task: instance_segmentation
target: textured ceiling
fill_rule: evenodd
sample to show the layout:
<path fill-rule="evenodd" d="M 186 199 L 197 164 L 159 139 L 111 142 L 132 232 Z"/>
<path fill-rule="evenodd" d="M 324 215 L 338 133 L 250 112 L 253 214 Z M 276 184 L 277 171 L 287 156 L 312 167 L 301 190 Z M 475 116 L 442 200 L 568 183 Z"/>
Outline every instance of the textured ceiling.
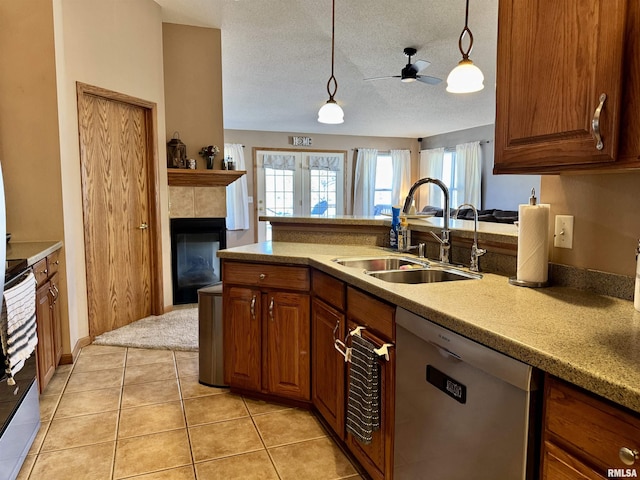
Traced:
<path fill-rule="evenodd" d="M 335 72 L 338 88 L 335 98 L 344 109 L 346 121 L 340 125 L 325 125 L 317 122 L 317 111 L 328 99 L 326 87 L 331 67 L 331 0 L 155 0 L 161 6 L 165 22 L 220 28 L 222 33 L 224 128 L 231 129 L 419 138 L 493 123 L 495 115 L 495 72 L 496 68 L 497 0 L 470 0 L 469 25 L 474 37 L 474 46 L 470 57 L 485 75 L 485 89 L 477 93 L 458 95 L 446 93 L 446 76 L 461 58 L 458 48 L 458 38 L 464 25 L 465 0 L 336 0 L 335 43 Z M 421 59 L 432 63 L 421 73 L 442 78 L 442 82 L 434 87 L 420 82 L 402 83 L 398 78 L 364 82 L 365 78 L 399 74 L 407 60 L 402 50 L 410 46 L 419 50 L 413 61 Z"/>

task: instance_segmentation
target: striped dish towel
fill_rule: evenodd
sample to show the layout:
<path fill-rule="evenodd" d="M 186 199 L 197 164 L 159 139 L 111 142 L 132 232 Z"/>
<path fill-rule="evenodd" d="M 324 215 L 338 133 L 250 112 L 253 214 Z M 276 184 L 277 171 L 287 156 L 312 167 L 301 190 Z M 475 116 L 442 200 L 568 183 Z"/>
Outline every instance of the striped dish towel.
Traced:
<path fill-rule="evenodd" d="M 378 355 L 374 351 L 375 345 L 369 341 L 357 335 L 352 336 L 351 364 L 349 370 L 349 385 L 346 422 L 347 430 L 359 441 L 366 445 L 371 443 L 373 432 L 380 428 L 380 392 Z"/>
<path fill-rule="evenodd" d="M 2 310 L 0 321 L 0 338 L 5 360 L 4 370 L 9 377 L 7 381 L 10 386 L 14 384 L 13 376 L 23 367 L 25 360 L 29 358 L 35 349 L 37 344 L 36 303 L 36 280 L 32 272 L 25 279 L 10 289 L 5 290 L 3 295 Z"/>

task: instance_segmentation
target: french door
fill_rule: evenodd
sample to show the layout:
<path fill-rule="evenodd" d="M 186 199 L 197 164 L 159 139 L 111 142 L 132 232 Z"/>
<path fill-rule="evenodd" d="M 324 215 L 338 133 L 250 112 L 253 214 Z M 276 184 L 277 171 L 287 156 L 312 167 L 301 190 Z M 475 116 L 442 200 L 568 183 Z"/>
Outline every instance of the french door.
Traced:
<path fill-rule="evenodd" d="M 258 221 L 258 216 L 332 216 L 344 214 L 344 204 L 345 184 L 344 175 L 346 151 L 327 151 L 297 150 L 293 151 L 261 149 L 255 152 L 256 177 L 257 211 L 256 221 L 259 241 L 267 241 L 271 239 L 270 225 L 266 222 Z"/>

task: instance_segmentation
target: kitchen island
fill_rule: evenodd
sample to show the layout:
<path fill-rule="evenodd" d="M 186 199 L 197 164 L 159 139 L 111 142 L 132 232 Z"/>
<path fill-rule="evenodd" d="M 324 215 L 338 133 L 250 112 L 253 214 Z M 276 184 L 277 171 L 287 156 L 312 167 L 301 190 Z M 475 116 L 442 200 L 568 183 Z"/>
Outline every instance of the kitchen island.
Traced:
<path fill-rule="evenodd" d="M 372 256 L 391 253 L 380 246 L 293 243 L 275 241 L 222 250 L 218 254 L 221 258 L 249 262 L 310 266 L 391 303 L 404 308 L 433 322 L 632 410 L 640 413 L 640 339 L 640 312 L 634 311 L 633 302 L 564 287 L 532 289 L 510 285 L 506 276 L 485 273 L 481 280 L 424 284 L 404 284 L 390 283 L 371 277 L 356 269 L 336 264 L 335 257 Z"/>

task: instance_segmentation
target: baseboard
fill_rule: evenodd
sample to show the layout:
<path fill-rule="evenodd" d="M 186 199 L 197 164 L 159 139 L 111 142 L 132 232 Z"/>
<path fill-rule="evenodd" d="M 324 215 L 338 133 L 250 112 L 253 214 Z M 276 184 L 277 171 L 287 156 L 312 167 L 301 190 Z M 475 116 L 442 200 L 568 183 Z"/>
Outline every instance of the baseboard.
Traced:
<path fill-rule="evenodd" d="M 60 362 L 61 365 L 69 364 L 73 364 L 77 358 L 82 348 L 90 344 L 91 344 L 91 336 L 85 336 L 87 337 L 80 338 L 76 343 L 72 352 L 72 353 L 68 354 L 66 353 L 62 354 Z"/>

